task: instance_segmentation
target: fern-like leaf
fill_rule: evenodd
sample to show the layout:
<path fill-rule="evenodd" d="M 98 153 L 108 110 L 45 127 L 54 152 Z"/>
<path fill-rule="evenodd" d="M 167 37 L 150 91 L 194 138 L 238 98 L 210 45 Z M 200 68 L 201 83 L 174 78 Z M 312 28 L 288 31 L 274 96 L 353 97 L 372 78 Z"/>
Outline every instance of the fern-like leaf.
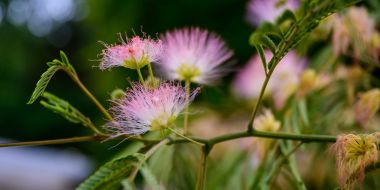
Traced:
<path fill-rule="evenodd" d="M 129 155 L 125 157 L 115 160 L 109 162 L 104 165 L 91 176 L 76 188 L 76 190 L 115 190 L 121 188 L 121 183 L 124 178 L 128 177 L 132 170 L 139 162 L 143 156 L 142 154 L 135 154 L 133 155 Z"/>
<path fill-rule="evenodd" d="M 83 125 L 88 127 L 92 127 L 93 125 L 90 119 L 82 114 L 82 113 L 66 101 L 54 95 L 47 92 L 44 92 L 42 96 L 43 97 L 48 101 L 43 100 L 39 102 L 46 108 L 62 116 L 68 120 L 74 123 L 79 123 Z"/>
<path fill-rule="evenodd" d="M 42 74 L 40 79 L 37 83 L 34 91 L 30 99 L 27 104 L 31 104 L 39 97 L 43 94 L 46 88 L 52 77 L 58 70 L 63 69 L 63 66 L 59 64 L 57 64 L 53 62 L 49 62 L 48 64 L 50 67 Z"/>
<path fill-rule="evenodd" d="M 43 94 L 53 75 L 59 70 L 64 70 L 67 74 L 71 76 L 71 77 L 76 76 L 76 72 L 72 65 L 70 64 L 66 55 L 63 51 L 60 51 L 61 60 L 54 59 L 52 62 L 48 62 L 47 64 L 49 67 L 41 76 L 40 80 L 38 81 L 34 90 L 31 97 L 27 103 L 27 104 L 31 104 L 35 102 L 35 100 Z"/>

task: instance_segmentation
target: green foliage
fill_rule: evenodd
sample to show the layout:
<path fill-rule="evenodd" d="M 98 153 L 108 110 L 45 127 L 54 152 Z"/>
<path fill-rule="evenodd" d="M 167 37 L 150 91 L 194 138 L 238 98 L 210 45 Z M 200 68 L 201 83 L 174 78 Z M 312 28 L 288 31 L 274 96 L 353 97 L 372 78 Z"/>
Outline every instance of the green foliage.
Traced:
<path fill-rule="evenodd" d="M 76 74 L 75 70 L 69 62 L 67 57 L 65 53 L 62 51 L 60 52 L 61 60 L 56 59 L 51 62 L 46 63 L 49 67 L 41 76 L 40 80 L 38 81 L 30 99 L 27 103 L 27 104 L 31 104 L 35 102 L 35 100 L 43 94 L 46 88 L 54 74 L 59 70 L 63 69 L 65 71 L 71 76 L 76 76 Z"/>
<path fill-rule="evenodd" d="M 144 155 L 135 153 L 134 155 L 129 155 L 119 159 L 111 161 L 107 163 L 101 167 L 92 175 L 82 183 L 79 186 L 76 190 L 109 190 L 120 189 L 122 180 L 129 176 L 133 168 L 137 165 Z"/>
<path fill-rule="evenodd" d="M 44 92 L 42 96 L 43 97 L 48 101 L 42 100 L 40 101 L 41 105 L 42 105 L 46 108 L 62 116 L 71 122 L 75 123 L 79 123 L 83 125 L 88 127 L 92 127 L 93 125 L 90 119 L 82 114 L 82 113 L 66 101 L 50 93 L 46 92 Z"/>

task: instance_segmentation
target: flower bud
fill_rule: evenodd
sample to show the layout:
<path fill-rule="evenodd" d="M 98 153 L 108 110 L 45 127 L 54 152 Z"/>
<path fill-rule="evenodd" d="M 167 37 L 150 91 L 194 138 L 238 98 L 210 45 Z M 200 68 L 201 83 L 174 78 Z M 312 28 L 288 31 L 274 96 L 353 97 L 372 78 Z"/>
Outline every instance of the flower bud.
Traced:
<path fill-rule="evenodd" d="M 116 100 L 121 99 L 125 97 L 124 91 L 121 89 L 118 88 L 112 91 L 110 97 L 111 95 L 111 100 Z"/>

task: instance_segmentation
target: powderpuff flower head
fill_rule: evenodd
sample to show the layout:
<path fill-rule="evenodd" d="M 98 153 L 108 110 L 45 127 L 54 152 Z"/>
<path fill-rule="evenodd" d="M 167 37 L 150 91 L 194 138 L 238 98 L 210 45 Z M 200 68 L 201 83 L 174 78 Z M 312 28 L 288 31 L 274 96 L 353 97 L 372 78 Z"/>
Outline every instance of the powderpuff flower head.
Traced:
<path fill-rule="evenodd" d="M 102 57 L 100 65 L 100 69 L 102 70 L 120 66 L 125 67 L 131 69 L 139 69 L 150 63 L 159 61 L 161 54 L 162 56 L 163 46 L 161 40 L 154 40 L 149 37 L 143 38 L 135 36 L 131 39 L 127 39 L 126 41 L 122 40 L 122 44 L 113 45 L 109 45 L 105 44 L 106 49 L 104 49 L 102 53 Z"/>
<path fill-rule="evenodd" d="M 299 6 L 299 0 L 250 0 L 247 7 L 247 19 L 252 25 L 257 26 L 261 24 L 261 23 L 265 21 L 270 22 L 274 22 L 278 16 L 279 16 L 287 9 L 292 10 L 296 10 Z"/>
<path fill-rule="evenodd" d="M 380 103 L 380 89 L 376 88 L 368 91 L 362 94 L 360 94 L 359 100 L 356 102 L 354 107 L 355 111 L 355 118 L 356 120 L 361 126 L 366 127 L 369 121 L 376 113 L 379 109 Z"/>
<path fill-rule="evenodd" d="M 115 120 L 110 122 L 108 127 L 115 131 L 117 136 L 125 134 L 132 135 L 139 135 L 149 131 L 161 130 L 171 126 L 181 112 L 194 98 L 198 90 L 192 92 L 189 99 L 186 98 L 186 91 L 184 87 L 180 86 L 180 84 L 166 82 L 161 84 L 156 88 L 147 88 L 140 84 L 135 84 L 125 92 L 124 98 L 114 101 L 114 105 L 111 109 Z"/>
<path fill-rule="evenodd" d="M 266 95 L 270 94 L 273 97 L 276 108 L 281 108 L 284 104 L 287 99 L 297 88 L 300 82 L 301 76 L 306 64 L 307 60 L 298 56 L 295 52 L 291 51 L 280 62 L 275 69 L 273 73 L 266 89 Z M 258 98 L 265 78 L 265 73 L 260 57 L 256 53 L 248 62 L 248 64 L 239 71 L 233 83 L 233 90 L 236 95 L 241 98 L 248 100 L 253 100 Z M 265 51 L 266 60 L 270 60 L 272 56 L 271 51 Z"/>
<path fill-rule="evenodd" d="M 364 177 L 365 168 L 370 165 L 375 164 L 378 158 L 377 137 L 378 139 L 379 134 L 376 133 L 368 135 L 358 135 L 350 134 L 338 136 L 336 143 L 332 147 L 332 149 L 336 155 L 336 163 L 339 183 L 342 189 L 353 189 L 356 181 L 361 183 Z"/>
<path fill-rule="evenodd" d="M 200 84 L 211 84 L 219 79 L 223 75 L 226 73 L 226 69 L 220 65 L 232 57 L 232 52 L 226 48 L 224 41 L 219 36 L 215 34 L 199 28 L 185 28 L 177 30 L 170 31 L 163 35 L 162 39 L 165 47 L 165 53 L 160 63 L 162 71 L 169 79 L 172 79 L 188 81 Z"/>

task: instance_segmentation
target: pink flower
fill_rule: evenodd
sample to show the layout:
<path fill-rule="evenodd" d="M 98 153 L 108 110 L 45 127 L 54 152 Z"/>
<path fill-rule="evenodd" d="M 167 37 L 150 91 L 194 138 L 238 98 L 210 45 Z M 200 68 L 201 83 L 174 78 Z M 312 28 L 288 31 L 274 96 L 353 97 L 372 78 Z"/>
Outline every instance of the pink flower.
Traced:
<path fill-rule="evenodd" d="M 127 39 L 127 41 L 122 41 L 122 44 L 118 45 L 105 45 L 106 49 L 103 50 L 102 55 L 103 56 L 101 60 L 100 69 L 104 70 L 109 68 L 122 66 L 127 68 L 134 69 L 141 68 L 150 63 L 158 61 L 160 59 L 163 49 L 162 42 L 159 40 L 154 40 L 148 37 L 143 39 L 138 36 L 136 36 L 131 39 Z"/>
<path fill-rule="evenodd" d="M 149 89 L 140 84 L 134 84 L 125 94 L 125 98 L 114 101 L 114 105 L 111 109 L 115 120 L 114 122 L 110 122 L 108 127 L 112 129 L 116 132 L 116 135 L 121 135 L 125 134 L 132 135 L 137 135 L 142 134 L 150 130 L 151 131 L 165 129 L 166 127 L 170 127 L 181 112 L 194 98 L 198 91 L 197 89 L 191 93 L 190 98 L 186 101 L 186 90 L 178 83 L 163 83 L 157 88 Z"/>
<path fill-rule="evenodd" d="M 363 181 L 365 172 L 365 168 L 371 165 L 375 164 L 378 159 L 378 149 L 377 140 L 379 136 L 379 133 L 372 133 L 374 134 L 362 135 L 349 134 L 345 135 L 339 135 L 336 142 L 332 147 L 332 151 L 336 154 L 336 163 L 338 178 L 338 182 L 342 189 L 354 189 L 355 182 L 359 182 L 359 185 Z"/>
<path fill-rule="evenodd" d="M 365 7 L 350 7 L 348 11 L 343 14 L 334 14 L 330 23 L 330 27 L 333 31 L 332 37 L 334 52 L 337 55 L 343 54 L 347 55 L 351 55 L 356 58 L 360 58 L 364 56 L 370 56 L 376 61 L 379 57 L 380 48 L 379 37 L 380 34 L 376 31 L 376 25 L 374 20 L 369 16 L 367 11 Z"/>
<path fill-rule="evenodd" d="M 163 35 L 162 39 L 166 49 L 160 64 L 162 70 L 169 79 L 186 80 L 201 84 L 209 84 L 214 82 L 227 72 L 221 65 L 232 57 L 232 52 L 225 47 L 225 44 L 221 38 L 215 34 L 199 28 L 186 28 L 177 30 L 170 31 Z"/>
<path fill-rule="evenodd" d="M 297 0 L 288 0 L 284 2 L 286 3 L 279 3 L 279 0 L 252 0 L 248 3 L 247 10 L 248 8 L 247 19 L 252 25 L 256 26 L 260 25 L 263 21 L 274 22 L 277 17 L 280 16 L 283 11 L 287 9 L 293 10 L 297 9 L 299 5 L 299 1 Z"/>
<path fill-rule="evenodd" d="M 300 77 L 305 67 L 306 63 L 306 59 L 300 57 L 294 52 L 289 52 L 281 61 L 277 66 L 273 73 L 266 89 L 266 95 L 271 94 L 275 102 L 275 106 L 280 109 L 284 104 L 289 96 L 295 91 L 298 86 L 300 82 Z M 233 90 L 236 95 L 244 99 L 256 99 L 259 97 L 261 88 L 265 79 L 265 73 L 259 55 L 256 55 L 251 58 L 246 66 L 242 68 L 236 77 L 233 83 Z M 265 51 L 265 56 L 268 61 L 271 59 L 272 55 L 269 51 Z"/>

